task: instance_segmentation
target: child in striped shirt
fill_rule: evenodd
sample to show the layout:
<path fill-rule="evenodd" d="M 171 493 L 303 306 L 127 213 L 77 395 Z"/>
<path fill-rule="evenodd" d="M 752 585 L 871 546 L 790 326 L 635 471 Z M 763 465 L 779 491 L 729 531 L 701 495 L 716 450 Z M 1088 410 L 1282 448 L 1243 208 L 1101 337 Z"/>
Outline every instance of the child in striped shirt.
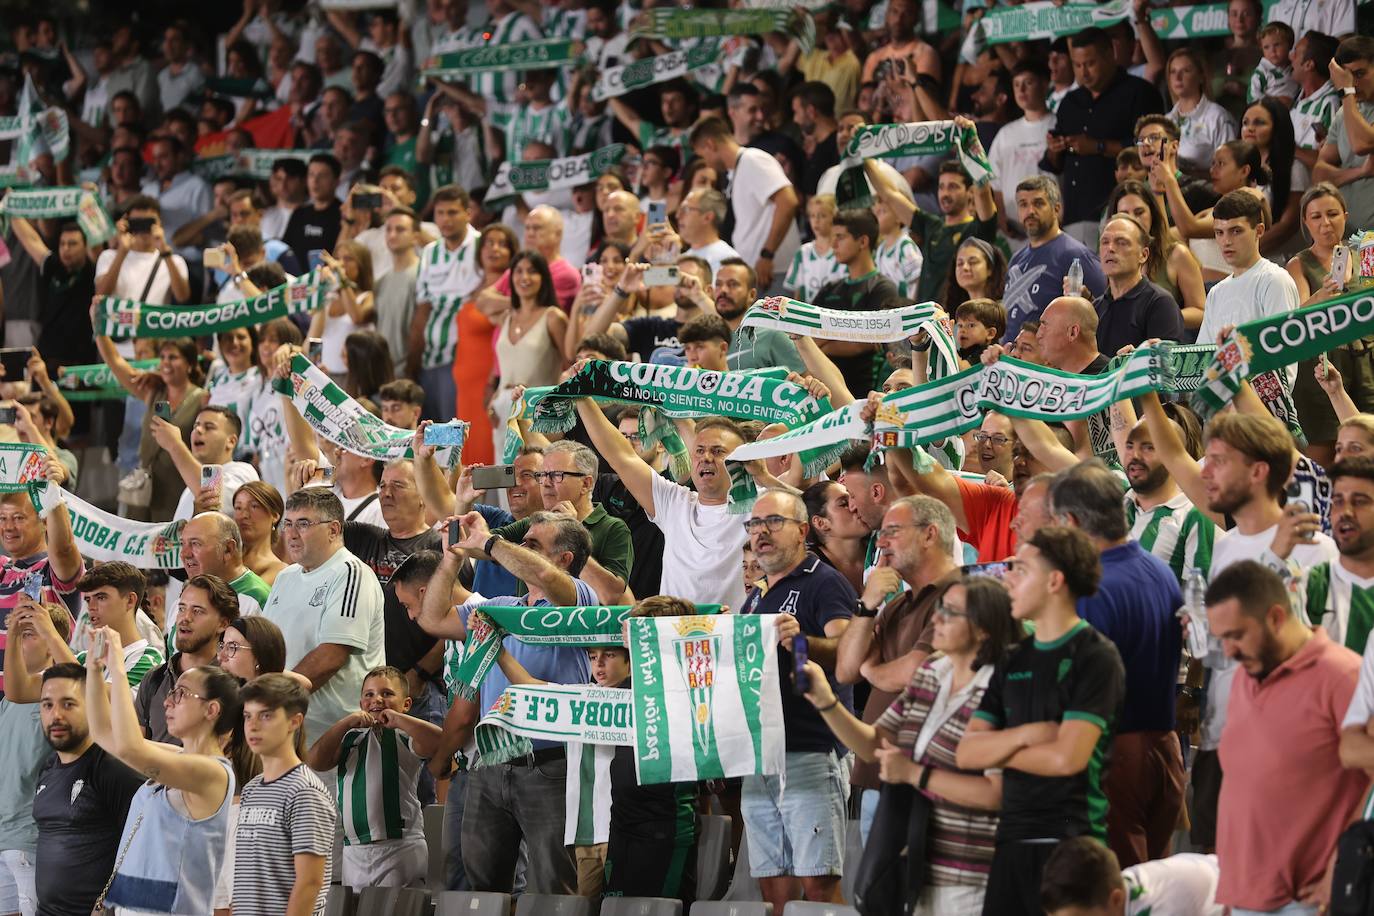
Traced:
<path fill-rule="evenodd" d="M 317 772 L 337 770 L 337 807 L 344 831 L 341 882 L 359 892 L 369 886 L 418 886 L 426 877 L 428 856 L 418 795 L 418 778 L 426 760 L 434 754 L 442 729 L 430 723 L 406 714 L 413 703 L 404 673 L 392 666 L 378 666 L 367 673 L 362 686 L 361 709 L 337 721 L 311 747 L 305 760 Z"/>

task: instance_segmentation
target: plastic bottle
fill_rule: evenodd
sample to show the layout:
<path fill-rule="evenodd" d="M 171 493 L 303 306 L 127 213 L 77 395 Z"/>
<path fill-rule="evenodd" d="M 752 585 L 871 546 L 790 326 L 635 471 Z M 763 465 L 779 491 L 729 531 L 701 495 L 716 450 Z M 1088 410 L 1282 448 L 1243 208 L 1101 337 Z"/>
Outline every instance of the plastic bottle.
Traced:
<path fill-rule="evenodd" d="M 1072 263 L 1066 275 L 1068 291 L 1068 295 L 1078 296 L 1083 286 L 1083 280 L 1084 276 L 1083 267 L 1080 259 L 1075 258 Z"/>
<path fill-rule="evenodd" d="M 1186 614 L 1188 622 L 1187 636 L 1188 652 L 1193 658 L 1201 660 L 1207 657 L 1210 635 L 1204 601 L 1206 580 L 1201 568 L 1191 566 L 1186 573 L 1183 588 L 1183 606 L 1180 610 L 1180 616 Z"/>

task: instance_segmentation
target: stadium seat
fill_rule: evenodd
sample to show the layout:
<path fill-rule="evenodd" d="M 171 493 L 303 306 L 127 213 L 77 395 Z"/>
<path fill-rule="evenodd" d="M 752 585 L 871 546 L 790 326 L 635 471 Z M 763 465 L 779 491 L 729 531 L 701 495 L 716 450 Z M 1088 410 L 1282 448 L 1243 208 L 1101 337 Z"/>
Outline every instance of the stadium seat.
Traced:
<path fill-rule="evenodd" d="M 739 902 L 725 901 L 698 901 L 693 904 L 690 910 L 690 916 L 773 916 L 772 903 L 757 901 L 743 901 Z"/>
<path fill-rule="evenodd" d="M 357 906 L 357 901 L 351 889 L 340 885 L 333 885 L 328 888 L 324 916 L 354 916 Z"/>
<path fill-rule="evenodd" d="M 859 916 L 858 911 L 852 907 L 840 904 L 820 903 L 801 901 L 790 901 L 785 906 L 783 916 Z"/>
<path fill-rule="evenodd" d="M 445 890 L 445 849 L 443 841 L 445 814 L 445 806 L 437 804 L 426 805 L 423 811 L 423 828 L 428 848 L 427 886 L 432 894 Z"/>
<path fill-rule="evenodd" d="M 520 895 L 517 901 L 515 916 L 591 916 L 592 912 L 591 902 L 589 898 L 579 896 L 531 894 Z"/>
<path fill-rule="evenodd" d="M 332 864 L 330 883 L 336 885 L 342 885 L 342 864 L 344 841 L 342 830 L 336 825 L 335 831 L 333 855 L 331 860 Z"/>
<path fill-rule="evenodd" d="M 435 916 L 509 916 L 511 900 L 510 895 L 502 893 L 458 891 L 444 891 L 437 896 Z"/>
<path fill-rule="evenodd" d="M 386 887 L 369 887 L 363 889 L 359 897 L 357 916 L 428 916 L 430 905 L 428 891 L 416 888 Z"/>
<path fill-rule="evenodd" d="M 723 899 L 733 902 L 755 902 L 763 899 L 757 880 L 750 875 L 748 832 L 747 827 L 742 830 L 740 846 L 729 888 Z"/>
<path fill-rule="evenodd" d="M 728 816 L 714 815 L 702 815 L 698 820 L 696 896 L 702 900 L 720 900 L 729 887 L 730 873 L 730 850 L 732 819 Z"/>
<path fill-rule="evenodd" d="M 683 916 L 683 902 L 677 899 L 640 897 L 607 897 L 602 900 L 600 916 Z"/>
<path fill-rule="evenodd" d="M 858 818 L 854 818 L 848 821 L 846 829 L 841 886 L 841 898 L 848 900 L 853 899 L 853 883 L 863 852 L 862 837 Z"/>

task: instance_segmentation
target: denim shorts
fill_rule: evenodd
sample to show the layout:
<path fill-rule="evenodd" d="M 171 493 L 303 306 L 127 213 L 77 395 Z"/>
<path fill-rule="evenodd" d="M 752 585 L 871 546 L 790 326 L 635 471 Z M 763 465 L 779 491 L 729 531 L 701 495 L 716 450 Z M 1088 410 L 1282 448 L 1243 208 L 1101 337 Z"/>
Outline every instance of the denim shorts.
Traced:
<path fill-rule="evenodd" d="M 841 765 L 833 752 L 787 752 L 786 757 L 785 786 L 779 776 L 748 776 L 743 779 L 741 808 L 748 836 L 751 877 L 762 878 L 789 875 L 799 877 L 838 876 L 842 874 L 845 827 L 845 786 Z"/>

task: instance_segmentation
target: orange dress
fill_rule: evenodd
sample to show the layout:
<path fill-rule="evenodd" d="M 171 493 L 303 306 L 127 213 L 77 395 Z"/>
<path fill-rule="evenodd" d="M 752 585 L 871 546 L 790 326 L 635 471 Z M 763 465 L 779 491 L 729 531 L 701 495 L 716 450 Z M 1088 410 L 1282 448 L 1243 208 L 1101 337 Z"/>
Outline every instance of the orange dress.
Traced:
<path fill-rule="evenodd" d="M 477 307 L 474 300 L 463 304 L 456 318 L 458 335 L 453 370 L 456 391 L 456 411 L 458 418 L 470 422 L 470 429 L 463 449 L 462 460 L 465 465 L 476 463 L 493 464 L 495 459 L 491 424 L 488 416 L 485 397 L 489 381 L 495 370 L 494 336 L 497 329 Z"/>

